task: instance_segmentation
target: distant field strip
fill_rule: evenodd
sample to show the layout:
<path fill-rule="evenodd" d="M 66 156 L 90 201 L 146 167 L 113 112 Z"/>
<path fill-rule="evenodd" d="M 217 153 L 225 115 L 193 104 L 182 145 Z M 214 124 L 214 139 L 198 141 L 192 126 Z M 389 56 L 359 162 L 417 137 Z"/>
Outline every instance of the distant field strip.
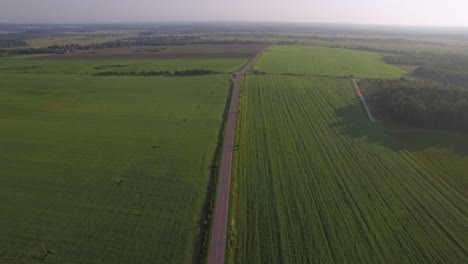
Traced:
<path fill-rule="evenodd" d="M 178 71 L 200 69 L 216 71 L 216 72 L 229 74 L 237 70 L 242 65 L 247 62 L 247 59 L 188 59 L 166 60 L 87 60 L 65 61 L 58 60 L 54 61 L 46 60 L 17 59 L 22 57 L 17 56 L 10 59 L 0 59 L 0 73 L 30 73 L 79 74 L 94 74 L 99 72 L 114 71 L 120 71 L 124 72 L 133 71 Z"/>
<path fill-rule="evenodd" d="M 71 44 L 87 45 L 107 42 L 116 40 L 123 37 L 98 36 L 93 37 L 87 36 L 71 36 L 69 37 L 55 37 L 45 38 L 27 39 L 26 42 L 30 47 L 35 48 L 40 48 L 47 47 L 55 45 L 73 45 Z"/>
<path fill-rule="evenodd" d="M 261 72 L 280 74 L 326 75 L 339 77 L 352 75 L 358 78 L 378 78 L 387 79 L 398 78 L 407 73 L 404 70 L 395 66 L 386 64 L 380 60 L 381 56 L 377 53 L 344 49 L 316 47 L 296 46 L 275 46 L 267 53 L 263 57 L 256 66 L 255 69 Z"/>
<path fill-rule="evenodd" d="M 212 44 L 196 45 L 164 46 L 155 46 L 118 48 L 98 49 L 91 51 L 83 50 L 57 55 L 46 55 L 36 59 L 41 60 L 80 60 L 113 59 L 148 60 L 186 59 L 219 59 L 238 58 L 247 59 L 252 57 L 258 52 L 262 50 L 265 46 L 264 44 Z"/>
<path fill-rule="evenodd" d="M 465 190 L 455 187 L 459 184 L 466 186 L 467 177 L 447 177 L 431 169 L 430 159 L 420 159 L 405 149 L 379 127 L 369 122 L 354 94 L 351 81 L 327 78 L 264 75 L 247 77 L 242 91 L 238 139 L 239 149 L 235 157 L 234 186 L 234 202 L 231 213 L 231 263 L 468 263 L 468 198 Z M 260 67 L 267 71 L 269 56 Z"/>
<path fill-rule="evenodd" d="M 94 71 L 92 67 L 109 64 L 104 61 L 73 63 L 24 62 L 20 65 L 35 65 L 42 73 L 0 73 L 0 263 L 192 263 L 196 257 L 200 228 L 205 224 L 202 218 L 202 209 L 207 190 L 210 168 L 217 142 L 231 78 L 229 74 L 194 77 L 98 77 L 82 74 L 52 74 L 47 72 L 81 72 Z M 173 61 L 160 66 L 166 68 L 182 68 L 188 66 L 182 61 Z M 155 69 L 143 64 L 126 61 L 120 63 L 151 70 Z M 0 60 L 1 67 L 14 67 Z M 229 64 L 227 68 L 237 68 L 242 65 Z M 155 62 L 148 65 L 159 65 Z"/>

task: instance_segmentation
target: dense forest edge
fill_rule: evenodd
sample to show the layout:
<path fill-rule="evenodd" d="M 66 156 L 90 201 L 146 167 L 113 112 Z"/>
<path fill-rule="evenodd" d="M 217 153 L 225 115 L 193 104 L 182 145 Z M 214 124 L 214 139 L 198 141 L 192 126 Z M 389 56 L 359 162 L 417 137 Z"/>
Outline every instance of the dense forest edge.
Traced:
<path fill-rule="evenodd" d="M 394 123 L 399 123 L 431 129 L 468 131 L 468 90 L 454 86 L 441 84 L 425 80 L 411 80 L 403 78 L 399 80 L 361 80 L 359 83 L 360 88 L 372 110 L 373 115 L 383 121 L 390 121 Z"/>
<path fill-rule="evenodd" d="M 425 53 L 412 53 L 384 56 L 383 61 L 390 64 L 416 67 L 409 75 L 398 80 L 361 80 L 359 84 L 360 88 L 372 110 L 373 114 L 380 120 L 428 129 L 445 130 L 468 131 L 468 56 L 452 54 Z"/>
<path fill-rule="evenodd" d="M 444 54 L 422 53 L 410 53 L 408 54 L 387 56 L 383 58 L 384 62 L 391 64 L 402 65 L 409 65 L 418 67 L 412 72 L 413 77 L 435 81 L 444 84 L 451 84 L 465 87 L 468 87 L 468 56 L 456 54 Z"/>

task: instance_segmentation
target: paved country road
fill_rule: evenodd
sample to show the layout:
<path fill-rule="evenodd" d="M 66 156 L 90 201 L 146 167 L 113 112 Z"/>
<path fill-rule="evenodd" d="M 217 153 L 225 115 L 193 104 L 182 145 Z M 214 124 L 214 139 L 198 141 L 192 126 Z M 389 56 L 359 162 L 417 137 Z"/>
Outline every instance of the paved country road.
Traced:
<path fill-rule="evenodd" d="M 224 138 L 221 167 L 218 184 L 217 191 L 216 203 L 214 211 L 214 217 L 211 237 L 208 255 L 208 264 L 222 264 L 225 260 L 226 244 L 229 206 L 230 190 L 232 163 L 232 157 L 234 145 L 235 128 L 236 124 L 240 91 L 242 80 L 246 72 L 250 70 L 253 64 L 262 56 L 264 51 L 261 51 L 254 57 L 242 68 L 237 73 L 236 71 L 233 87 L 232 94 L 228 116 L 226 130 Z"/>

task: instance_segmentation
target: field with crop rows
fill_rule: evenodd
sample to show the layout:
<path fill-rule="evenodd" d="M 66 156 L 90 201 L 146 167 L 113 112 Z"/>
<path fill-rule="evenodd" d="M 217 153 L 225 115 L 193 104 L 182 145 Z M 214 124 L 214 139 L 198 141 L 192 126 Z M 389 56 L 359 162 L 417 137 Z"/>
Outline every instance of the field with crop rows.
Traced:
<path fill-rule="evenodd" d="M 369 122 L 354 94 L 350 81 L 342 79 L 265 75 L 261 76 L 249 76 L 245 81 L 242 93 L 238 137 L 239 148 L 235 160 L 233 204 L 231 211 L 230 239 L 231 263 L 466 263 L 468 247 L 468 198 L 464 189 L 455 186 L 466 186 L 466 177 L 447 177 L 432 168 L 431 159 L 420 159 L 380 127 Z"/>
<path fill-rule="evenodd" d="M 414 131 L 410 130 L 406 132 L 402 131 L 389 133 L 402 145 L 416 157 L 430 170 L 438 174 L 447 184 L 468 198 L 468 134 L 445 131 Z"/>
<path fill-rule="evenodd" d="M 295 46 L 275 46 L 267 53 L 266 53 L 255 67 L 257 71 L 261 72 L 279 74 L 292 74 L 315 75 L 337 76 L 339 77 L 352 75 L 358 78 L 376 78 L 389 79 L 398 78 L 407 73 L 404 70 L 395 66 L 386 64 L 381 60 L 381 56 L 377 53 L 334 48 Z"/>
<path fill-rule="evenodd" d="M 190 263 L 196 254 L 200 228 L 203 224 L 201 212 L 206 195 L 210 168 L 216 145 L 229 89 L 230 74 L 221 74 L 191 77 L 98 77 L 86 74 L 94 72 L 93 67 L 110 64 L 105 61 L 81 62 L 47 62 L 0 60 L 0 166 L 1 170 L 0 201 L 0 263 Z M 165 69 L 207 66 L 216 69 L 221 64 L 220 71 L 232 70 L 241 67 L 243 60 L 215 61 L 205 61 L 134 62 L 130 61 L 117 62 L 131 67 L 152 70 L 160 67 Z M 31 67 L 35 67 L 11 72 L 7 67 Z"/>

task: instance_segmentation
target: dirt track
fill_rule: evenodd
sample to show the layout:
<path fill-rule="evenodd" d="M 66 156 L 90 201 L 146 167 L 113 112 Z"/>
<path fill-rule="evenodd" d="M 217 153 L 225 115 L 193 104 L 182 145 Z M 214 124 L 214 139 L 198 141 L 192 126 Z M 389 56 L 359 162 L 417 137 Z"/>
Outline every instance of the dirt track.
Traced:
<path fill-rule="evenodd" d="M 253 64 L 262 56 L 263 52 L 259 52 L 255 57 L 250 60 L 246 65 L 235 74 L 234 82 L 231 101 L 228 116 L 226 129 L 223 146 L 223 153 L 221 167 L 218 184 L 216 201 L 212 231 L 208 255 L 208 264 L 219 264 L 224 263 L 225 259 L 227 231 L 229 206 L 230 190 L 232 163 L 232 154 L 234 150 L 234 140 L 236 120 L 237 118 L 238 106 L 241 84 L 243 78 L 246 72 L 250 70 Z"/>
<path fill-rule="evenodd" d="M 352 81 L 354 88 L 355 88 L 358 99 L 360 100 L 367 114 L 370 121 L 374 123 L 378 122 L 377 121 L 373 116 L 370 111 L 366 101 L 365 100 L 361 93 L 356 79 L 352 79 Z"/>

